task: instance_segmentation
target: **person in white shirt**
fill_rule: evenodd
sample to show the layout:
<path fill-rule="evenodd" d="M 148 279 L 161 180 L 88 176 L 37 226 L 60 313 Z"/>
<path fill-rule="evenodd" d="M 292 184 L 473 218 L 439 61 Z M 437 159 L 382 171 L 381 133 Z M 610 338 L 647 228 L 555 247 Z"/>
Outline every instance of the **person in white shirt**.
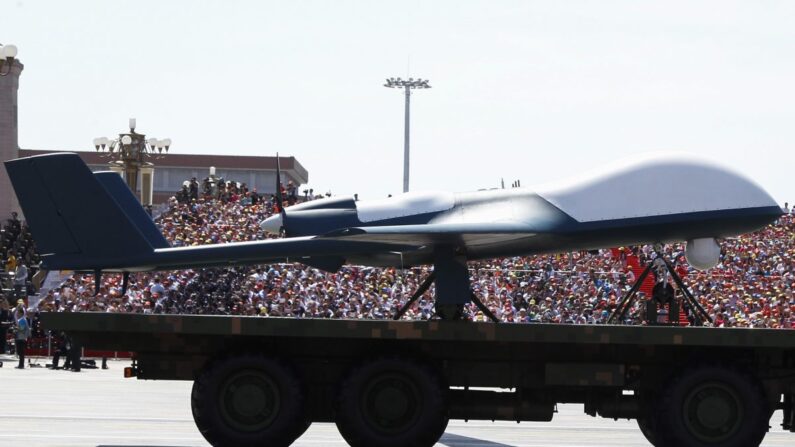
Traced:
<path fill-rule="evenodd" d="M 150 293 L 155 294 L 155 293 L 159 294 L 159 297 L 163 295 L 165 291 L 165 287 L 162 285 L 160 277 L 155 277 L 154 282 L 149 285 L 150 289 Z"/>

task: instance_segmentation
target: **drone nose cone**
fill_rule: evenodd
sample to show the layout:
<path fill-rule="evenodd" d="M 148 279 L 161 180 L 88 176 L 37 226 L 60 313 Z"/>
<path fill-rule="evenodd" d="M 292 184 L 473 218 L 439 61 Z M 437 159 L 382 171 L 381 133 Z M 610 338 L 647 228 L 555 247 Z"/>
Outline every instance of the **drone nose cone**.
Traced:
<path fill-rule="evenodd" d="M 267 232 L 274 234 L 279 234 L 280 230 L 283 225 L 283 222 L 281 214 L 274 214 L 261 222 L 260 225 L 261 229 Z"/>

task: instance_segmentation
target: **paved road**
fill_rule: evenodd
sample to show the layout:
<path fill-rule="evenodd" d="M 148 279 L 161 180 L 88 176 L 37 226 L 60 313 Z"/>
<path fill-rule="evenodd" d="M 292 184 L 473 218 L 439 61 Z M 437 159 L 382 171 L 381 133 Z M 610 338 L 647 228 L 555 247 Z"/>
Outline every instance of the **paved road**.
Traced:
<path fill-rule="evenodd" d="M 0 371 L 0 446 L 51 447 L 176 447 L 208 445 L 197 431 L 191 417 L 189 403 L 190 382 L 155 381 L 151 382 L 122 378 L 122 368 L 129 363 L 111 361 L 109 370 L 85 370 L 80 373 L 33 368 L 22 370 L 13 369 L 14 363 L 8 361 Z M 455 447 L 644 446 L 646 442 L 633 422 L 596 419 L 583 414 L 581 405 L 563 405 L 552 423 L 452 422 L 438 446 Z M 342 447 L 346 446 L 333 424 L 314 424 L 295 445 L 299 447 Z M 767 435 L 764 446 L 792 446 L 795 434 L 784 432 L 778 426 Z M 781 417 L 777 412 L 771 424 L 780 425 Z"/>

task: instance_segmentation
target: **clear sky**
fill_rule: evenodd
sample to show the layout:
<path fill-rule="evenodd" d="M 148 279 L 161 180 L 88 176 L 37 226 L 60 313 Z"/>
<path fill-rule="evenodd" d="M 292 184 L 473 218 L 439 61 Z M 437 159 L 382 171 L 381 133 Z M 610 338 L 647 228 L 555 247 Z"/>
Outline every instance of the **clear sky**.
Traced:
<path fill-rule="evenodd" d="M 737 168 L 758 181 L 780 201 L 795 201 L 792 173 L 795 163 L 795 2 L 754 1 L 397 1 L 64 1 L 0 0 L 0 43 L 16 43 L 24 66 L 19 97 L 20 147 L 36 149 L 91 150 L 91 139 L 124 131 L 129 117 L 137 117 L 139 131 L 158 138 L 171 137 L 174 152 L 261 155 L 294 155 L 309 171 L 314 189 L 371 198 L 402 190 L 403 98 L 399 91 L 382 87 L 386 76 L 429 78 L 433 88 L 412 96 L 412 189 L 471 190 L 521 180 L 523 186 L 557 180 L 617 159 L 648 151 L 673 150 L 703 155 Z"/>

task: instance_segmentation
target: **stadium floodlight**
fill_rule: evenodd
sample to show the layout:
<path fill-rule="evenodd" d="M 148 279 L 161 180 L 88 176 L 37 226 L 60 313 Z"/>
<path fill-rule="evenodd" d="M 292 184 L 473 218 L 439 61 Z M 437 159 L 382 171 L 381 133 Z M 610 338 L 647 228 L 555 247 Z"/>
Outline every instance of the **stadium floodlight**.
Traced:
<path fill-rule="evenodd" d="M 0 44 L 0 76 L 6 76 L 10 73 L 15 59 L 18 53 L 18 48 L 14 45 L 4 45 Z"/>
<path fill-rule="evenodd" d="M 428 80 L 410 78 L 407 80 L 403 80 L 400 77 L 396 78 L 387 78 L 387 82 L 383 85 L 388 88 L 400 88 L 404 89 L 405 95 L 404 134 L 404 160 L 403 183 L 403 192 L 409 192 L 409 181 L 410 159 L 409 143 L 410 125 L 410 98 L 412 89 L 420 89 L 431 88 Z"/>

